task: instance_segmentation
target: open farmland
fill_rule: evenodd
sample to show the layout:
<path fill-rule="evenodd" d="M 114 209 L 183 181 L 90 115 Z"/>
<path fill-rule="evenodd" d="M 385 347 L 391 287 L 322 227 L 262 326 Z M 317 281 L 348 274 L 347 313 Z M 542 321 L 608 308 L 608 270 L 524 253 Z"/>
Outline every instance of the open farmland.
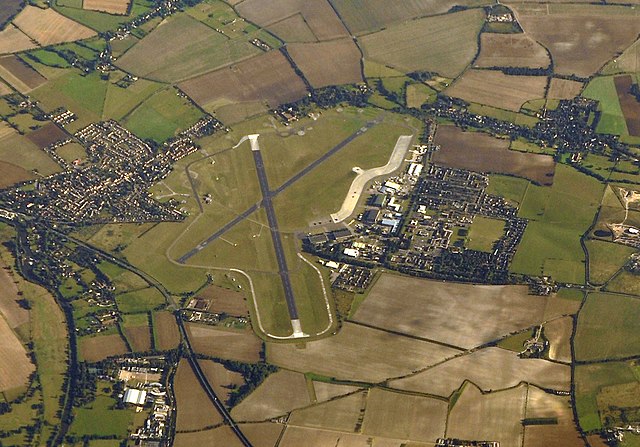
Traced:
<path fill-rule="evenodd" d="M 577 96 L 579 96 L 582 90 L 584 83 L 565 79 L 552 78 L 550 82 L 549 89 L 547 94 L 547 98 L 552 99 L 572 99 Z"/>
<path fill-rule="evenodd" d="M 609 76 L 600 76 L 592 78 L 582 93 L 582 96 L 599 101 L 598 109 L 601 113 L 597 125 L 596 132 L 620 135 L 628 134 L 625 117 L 622 110 L 614 82 L 615 77 Z"/>
<path fill-rule="evenodd" d="M 405 390 L 437 395 L 447 397 L 460 387 L 465 380 L 472 382 L 483 391 L 499 390 L 517 386 L 521 381 L 537 385 L 543 388 L 567 392 L 570 388 L 571 371 L 569 366 L 556 363 L 541 359 L 522 359 L 514 352 L 495 347 L 489 347 L 469 354 L 452 359 L 418 374 L 390 382 L 390 386 Z"/>
<path fill-rule="evenodd" d="M 448 419 L 446 436 L 462 439 L 468 439 L 498 441 L 501 447 L 517 447 L 522 445 L 523 435 L 523 428 L 520 421 L 524 418 L 527 389 L 525 384 L 509 390 L 483 394 L 472 384 L 467 384 L 451 411 Z"/>
<path fill-rule="evenodd" d="M 347 322 L 336 336 L 306 343 L 303 348 L 290 344 L 279 344 L 271 343 L 267 345 L 267 360 L 276 365 L 303 372 L 311 371 L 331 377 L 354 380 L 379 381 L 392 377 L 408 374 L 412 371 L 431 365 L 458 354 L 458 350 L 435 344 L 396 335 Z"/>
<path fill-rule="evenodd" d="M 360 392 L 309 407 L 293 411 L 287 425 L 294 426 L 315 427 L 350 432 L 354 432 L 361 415 L 361 411 L 365 404 L 366 398 L 366 392 Z"/>
<path fill-rule="evenodd" d="M 573 318 L 569 317 L 566 317 L 548 322 L 544 325 L 544 334 L 549 342 L 549 359 L 570 363 L 572 359 L 570 337 L 571 339 L 573 328 Z"/>
<path fill-rule="evenodd" d="M 306 380 L 303 374 L 283 370 L 270 375 L 261 385 L 234 407 L 231 413 L 236 421 L 261 421 L 287 414 L 293 409 L 307 406 L 311 403 L 308 392 Z"/>
<path fill-rule="evenodd" d="M 640 303 L 638 299 L 611 294 L 593 293 L 588 296 L 586 303 L 579 314 L 575 339 L 575 352 L 577 360 L 591 360 L 612 359 L 635 356 L 640 352 L 640 335 L 637 330 L 637 316 L 640 312 Z"/>
<path fill-rule="evenodd" d="M 35 177 L 32 173 L 19 166 L 9 163 L 0 160 L 0 188 L 6 188 L 20 182 L 22 182 L 34 179 Z"/>
<path fill-rule="evenodd" d="M 164 21 L 155 29 L 118 59 L 117 65 L 124 70 L 150 79 L 167 82 L 172 82 L 196 76 L 223 66 L 234 63 L 260 53 L 259 49 L 247 41 L 239 39 L 229 39 L 206 25 L 185 14 L 176 14 Z"/>
<path fill-rule="evenodd" d="M 328 42 L 291 44 L 287 46 L 288 51 L 296 65 L 300 68 L 311 85 L 316 88 L 332 85 L 348 84 L 362 82 L 360 58 L 360 52 L 354 42 L 348 38 Z"/>
<path fill-rule="evenodd" d="M 176 447 L 188 447 L 209 445 L 213 446 L 236 447 L 242 447 L 243 445 L 229 426 L 222 426 L 212 429 L 176 433 L 174 445 Z M 212 409 L 211 411 L 216 411 Z"/>
<path fill-rule="evenodd" d="M 445 77 L 457 77 L 474 58 L 478 48 L 477 36 L 484 22 L 485 15 L 482 9 L 473 9 L 432 18 L 428 17 L 393 26 L 381 31 L 364 36 L 360 40 L 366 58 L 407 72 L 420 70 L 433 71 Z"/>
<path fill-rule="evenodd" d="M 242 293 L 231 289 L 228 289 L 213 285 L 211 285 L 198 294 L 198 298 L 211 301 L 208 311 L 214 313 L 226 313 L 226 314 L 240 317 L 247 316 L 249 312 L 247 302 Z"/>
<path fill-rule="evenodd" d="M 569 75 L 573 74 L 584 77 L 590 76 L 617 54 L 622 52 L 636 39 L 640 29 L 640 22 L 633 9 L 615 6 L 577 5 L 551 5 L 513 4 L 514 10 L 519 21 L 525 32 L 548 49 L 551 53 L 556 73 Z"/>
<path fill-rule="evenodd" d="M 313 1 L 303 0 L 245 0 L 237 4 L 236 9 L 241 16 L 262 27 L 273 25 L 287 18 L 300 14 L 307 25 L 318 40 L 330 40 L 342 37 L 348 37 L 348 33 L 335 13 L 327 0 L 317 0 Z"/>
<path fill-rule="evenodd" d="M 176 431 L 191 431 L 198 430 L 218 424 L 223 421 L 222 417 L 214 406 L 202 387 L 187 360 L 183 359 L 179 362 L 174 379 L 174 388 L 177 410 Z"/>
<path fill-rule="evenodd" d="M 525 102 L 544 97 L 544 92 L 547 80 L 545 76 L 520 76 L 506 75 L 500 71 L 486 70 L 469 70 L 445 91 L 449 96 L 456 97 L 468 101 L 517 112 Z"/>
<path fill-rule="evenodd" d="M 623 267 L 628 260 L 630 255 L 636 251 L 634 248 L 619 244 L 598 240 L 587 240 L 586 244 L 589 254 L 589 279 L 590 283 L 599 285 L 604 283 L 611 279 L 614 274 Z"/>
<path fill-rule="evenodd" d="M 432 442 L 439 438 L 444 436 L 448 406 L 446 401 L 417 396 L 396 392 L 382 390 L 375 388 L 369 392 L 362 430 L 364 434 L 389 437 L 414 441 Z"/>
<path fill-rule="evenodd" d="M 302 80 L 298 77 L 285 57 L 279 52 L 274 51 L 220 70 L 183 82 L 179 86 L 182 90 L 201 106 L 208 110 L 224 105 L 239 102 L 243 103 L 259 101 L 268 103 L 272 107 L 299 99 L 306 94 L 306 89 Z"/>
<path fill-rule="evenodd" d="M 0 28 L 3 28 L 7 21 L 12 18 L 15 14 L 19 12 L 24 5 L 21 0 L 0 0 Z"/>
<path fill-rule="evenodd" d="M 386 329 L 434 340 L 463 348 L 471 348 L 489 342 L 509 333 L 538 324 L 542 321 L 548 298 L 528 295 L 527 286 L 495 286 L 446 283 L 389 274 L 384 274 L 376 283 L 364 302 L 357 310 L 353 317 L 357 321 Z"/>
<path fill-rule="evenodd" d="M 286 42 L 317 42 L 317 39 L 313 32 L 301 14 L 296 14 L 268 26 L 268 30 Z"/>
<path fill-rule="evenodd" d="M 40 148 L 44 148 L 55 142 L 67 139 L 68 135 L 63 131 L 55 124 L 49 121 L 47 124 L 40 128 L 28 134 L 27 138 Z"/>
<path fill-rule="evenodd" d="M 82 5 L 83 9 L 90 10 L 106 12 L 112 14 L 118 14 L 123 15 L 127 13 L 129 6 L 130 0 L 83 0 Z"/>
<path fill-rule="evenodd" d="M 175 349 L 180 342 L 180 336 L 175 318 L 170 312 L 163 311 L 153 313 L 153 324 L 156 349 L 163 350 Z"/>
<path fill-rule="evenodd" d="M 555 162 L 551 156 L 529 153 L 524 153 L 508 150 L 509 140 L 496 138 L 484 133 L 466 132 L 457 127 L 451 126 L 439 126 L 434 143 L 440 145 L 440 150 L 435 153 L 433 157 L 434 163 L 446 166 L 482 172 L 509 174 L 529 179 L 540 184 L 547 185 L 552 184 L 555 170 Z"/>
<path fill-rule="evenodd" d="M 28 376 L 36 369 L 28 356 L 24 347 L 20 342 L 3 316 L 0 314 L 0 354 L 0 391 L 4 391 L 25 385 L 28 381 Z"/>
<path fill-rule="evenodd" d="M 13 23 L 23 32 L 32 39 L 36 41 L 42 46 L 84 39 L 94 36 L 96 32 L 58 13 L 53 8 L 43 9 L 32 6 L 28 6 L 14 19 Z"/>
<path fill-rule="evenodd" d="M 186 325 L 190 339 L 195 351 L 202 354 L 210 356 L 241 361 L 250 363 L 254 363 L 260 361 L 260 354 L 262 347 L 262 342 L 250 330 L 243 330 L 221 329 L 209 326 L 190 323 Z"/>
<path fill-rule="evenodd" d="M 327 401 L 336 397 L 355 392 L 358 388 L 353 386 L 345 385 L 340 385 L 326 382 L 314 381 L 313 386 L 317 402 Z"/>
<path fill-rule="evenodd" d="M 629 75 L 624 76 L 619 76 L 614 78 L 614 83 L 621 109 L 624 115 L 629 135 L 636 136 L 640 136 L 640 104 L 634 95 L 630 91 L 633 81 L 632 77 Z"/>
<path fill-rule="evenodd" d="M 140 314 L 124 315 L 123 318 L 123 332 L 133 351 L 140 352 L 146 352 L 151 350 L 151 331 L 149 325 L 149 317 L 147 313 Z"/>
<path fill-rule="evenodd" d="M 10 328 L 14 329 L 29 321 L 29 311 L 19 305 L 17 301 L 20 299 L 19 290 L 14 279 L 16 274 L 12 270 L 8 270 L 2 260 L 0 260 L 0 290 L 3 290 L 0 294 L 0 313 L 8 324 Z"/>
<path fill-rule="evenodd" d="M 15 56 L 8 56 L 0 58 L 0 76 L 15 88 L 22 93 L 26 93 L 39 86 L 45 83 L 46 79 L 36 71 L 27 65 L 20 59 Z"/>
<path fill-rule="evenodd" d="M 21 31 L 14 25 L 10 22 L 0 33 L 0 54 L 20 52 L 26 50 L 34 48 L 38 46 L 31 38 Z"/>
<path fill-rule="evenodd" d="M 127 353 L 128 351 L 126 346 L 120 335 L 116 333 L 117 334 L 91 336 L 83 337 L 78 339 L 80 355 L 83 361 L 92 362 L 97 362 L 105 359 L 111 356 L 121 355 Z"/>
<path fill-rule="evenodd" d="M 276 446 L 281 434 L 286 429 L 284 425 L 276 423 L 267 422 L 265 423 L 260 423 L 238 424 L 244 434 L 250 441 L 254 447 L 272 447 Z"/>
<path fill-rule="evenodd" d="M 558 396 L 546 393 L 540 389 L 530 386 L 528 390 L 525 419 L 533 421 L 546 419 L 557 422 L 539 425 L 534 423 L 526 426 L 524 432 L 524 447 L 536 447 L 544 445 L 546 447 L 583 447 L 584 443 L 581 438 L 574 423 L 570 400 L 565 396 Z"/>
<path fill-rule="evenodd" d="M 506 34 L 484 33 L 481 34 L 480 53 L 474 65 L 480 67 L 514 67 L 545 68 L 549 66 L 550 60 L 545 48 L 525 34 Z"/>
<path fill-rule="evenodd" d="M 226 369 L 222 364 L 209 360 L 199 360 L 199 363 L 209 383 L 218 397 L 225 403 L 234 389 L 245 383 L 244 382 L 243 376 L 239 373 Z"/>
<path fill-rule="evenodd" d="M 491 0 L 422 0 L 390 2 L 386 0 L 330 0 L 352 33 L 357 35 L 385 28 L 392 24 L 426 16 L 443 14 L 447 12 L 454 6 L 473 7 L 491 4 Z"/>

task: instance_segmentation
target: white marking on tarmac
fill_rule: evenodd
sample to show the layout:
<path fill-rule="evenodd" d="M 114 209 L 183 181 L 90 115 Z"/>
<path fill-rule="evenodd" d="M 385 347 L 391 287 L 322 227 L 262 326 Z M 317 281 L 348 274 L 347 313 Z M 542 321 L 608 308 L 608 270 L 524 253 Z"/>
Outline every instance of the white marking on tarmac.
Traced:
<path fill-rule="evenodd" d="M 292 338 L 302 338 L 310 336 L 306 334 L 302 331 L 301 327 L 301 324 L 299 319 L 292 319 L 291 322 L 293 330 Z"/>
<path fill-rule="evenodd" d="M 251 134 L 253 135 L 248 135 L 249 141 L 250 139 L 251 149 L 253 151 L 259 151 L 260 149 L 258 141 L 259 134 Z"/>

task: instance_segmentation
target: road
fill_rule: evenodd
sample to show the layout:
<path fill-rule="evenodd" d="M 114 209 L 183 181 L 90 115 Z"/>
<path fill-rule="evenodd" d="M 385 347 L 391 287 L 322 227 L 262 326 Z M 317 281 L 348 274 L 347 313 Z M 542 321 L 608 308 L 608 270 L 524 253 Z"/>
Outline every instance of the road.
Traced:
<path fill-rule="evenodd" d="M 366 185 L 373 179 L 377 177 L 389 174 L 400 168 L 412 140 L 413 136 L 400 136 L 397 141 L 393 151 L 388 162 L 385 166 L 374 168 L 364 171 L 360 170 L 357 176 L 353 181 L 348 193 L 341 208 L 337 213 L 331 214 L 332 222 L 337 223 L 343 221 L 353 214 Z"/>
<path fill-rule="evenodd" d="M 339 143 L 326 153 L 299 172 L 273 191 L 271 193 L 271 197 L 275 197 L 298 181 L 332 156 L 341 150 L 356 138 L 382 121 L 382 117 L 378 116 L 373 120 L 368 122 L 361 128 Z M 177 260 L 179 263 L 184 264 L 201 250 L 238 224 L 247 218 L 254 212 L 263 206 L 264 201 L 254 205 L 236 217 L 199 244 L 193 249 L 186 253 Z M 242 138 L 234 148 L 250 138 L 247 136 Z"/>
<path fill-rule="evenodd" d="M 300 327 L 298 312 L 296 306 L 289 272 L 286 260 L 285 252 L 283 247 L 276 214 L 274 209 L 272 200 L 274 193 L 269 187 L 267 176 L 263 160 L 258 141 L 258 135 L 250 135 L 249 137 L 260 186 L 263 197 L 262 205 L 264 206 L 266 213 L 278 265 L 279 273 L 284 290 L 289 315 L 292 322 L 294 337 L 299 336 L 304 336 Z"/>

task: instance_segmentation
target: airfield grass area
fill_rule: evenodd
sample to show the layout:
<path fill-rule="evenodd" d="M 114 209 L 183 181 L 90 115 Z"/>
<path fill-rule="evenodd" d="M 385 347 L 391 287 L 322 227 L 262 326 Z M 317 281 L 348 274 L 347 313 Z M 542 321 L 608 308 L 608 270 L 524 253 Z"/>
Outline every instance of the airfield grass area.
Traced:
<path fill-rule="evenodd" d="M 513 260 L 511 271 L 535 275 L 551 275 L 556 281 L 576 283 L 580 284 L 584 282 L 584 254 L 579 239 L 591 224 L 597 210 L 603 190 L 603 185 L 596 180 L 581 173 L 566 165 L 557 164 L 553 186 L 549 187 L 529 185 L 518 216 L 530 219 L 520 245 Z"/>
<path fill-rule="evenodd" d="M 366 58 L 384 64 L 405 72 L 421 70 L 436 72 L 441 75 L 449 77 L 457 77 L 473 59 L 478 49 L 478 41 L 477 36 L 484 22 L 485 16 L 483 9 L 473 9 L 436 17 L 429 17 L 391 26 L 385 30 L 364 36 L 359 39 Z"/>

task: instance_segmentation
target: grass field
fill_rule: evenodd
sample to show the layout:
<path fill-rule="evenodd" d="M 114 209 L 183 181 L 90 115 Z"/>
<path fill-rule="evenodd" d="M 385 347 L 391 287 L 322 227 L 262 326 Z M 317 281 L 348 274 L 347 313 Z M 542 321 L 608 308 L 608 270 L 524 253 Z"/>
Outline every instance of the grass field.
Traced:
<path fill-rule="evenodd" d="M 422 441 L 429 442 L 444 436 L 448 407 L 448 403 L 444 401 L 395 392 L 387 391 L 374 388 L 369 392 L 364 420 L 361 432 L 368 435 L 389 437 L 414 441 Z"/>
<path fill-rule="evenodd" d="M 250 330 L 237 330 L 222 328 L 218 328 L 211 326 L 188 323 L 187 328 L 190 340 L 195 351 L 201 354 L 214 357 L 235 360 L 250 363 L 257 363 L 260 359 L 260 353 L 262 349 L 262 342 Z"/>
<path fill-rule="evenodd" d="M 555 280 L 580 284 L 584 282 L 584 253 L 579 242 L 580 237 L 591 224 L 602 196 L 603 186 L 598 181 L 567 166 L 558 164 L 556 170 L 553 187 L 529 186 L 519 213 L 521 217 L 531 219 L 528 225 L 511 267 L 512 271 L 536 275 L 551 275 Z"/>
<path fill-rule="evenodd" d="M 435 99 L 436 91 L 430 87 L 424 84 L 418 83 L 413 83 L 406 86 L 405 101 L 407 107 L 419 108 L 424 104 L 430 101 Z"/>
<path fill-rule="evenodd" d="M 170 312 L 162 311 L 164 312 L 156 312 L 152 313 L 153 328 L 155 345 L 158 350 L 167 350 L 176 348 L 180 341 L 180 335 L 175 318 Z"/>
<path fill-rule="evenodd" d="M 554 63 L 554 72 L 562 74 L 573 74 L 585 77 L 590 76 L 608 61 L 627 48 L 637 37 L 640 27 L 635 9 L 613 6 L 579 5 L 559 5 L 547 8 L 542 5 L 519 4 L 513 6 L 520 24 L 531 37 L 550 50 Z"/>
<path fill-rule="evenodd" d="M 26 137 L 18 134 L 12 131 L 9 135 L 0 138 L 0 161 L 16 165 L 30 172 L 36 172 L 42 175 L 47 176 L 62 170 L 59 165 Z"/>
<path fill-rule="evenodd" d="M 108 436 L 126 437 L 129 429 L 133 423 L 134 413 L 131 409 L 113 409 L 117 401 L 110 396 L 99 394 L 94 401 L 84 407 L 75 409 L 74 421 L 70 428 L 70 432 L 78 436 L 86 436 L 90 435 L 107 437 Z M 96 421 L 101 421 L 97 425 Z"/>
<path fill-rule="evenodd" d="M 133 351 L 142 352 L 151 351 L 151 330 L 149 326 L 149 315 L 146 313 L 141 314 L 123 315 L 123 332 Z"/>
<path fill-rule="evenodd" d="M 509 76 L 500 71 L 488 70 L 469 70 L 445 91 L 447 95 L 460 98 L 467 101 L 518 112 L 525 102 L 544 97 L 544 92 L 547 81 L 545 76 Z"/>
<path fill-rule="evenodd" d="M 116 296 L 116 302 L 120 311 L 126 313 L 130 313 L 145 312 L 153 310 L 165 304 L 164 296 L 156 289 L 150 287 L 145 289 L 125 293 Z"/>
<path fill-rule="evenodd" d="M 566 391 L 570 389 L 571 372 L 569 366 L 556 363 L 541 359 L 520 359 L 515 352 L 495 347 L 489 347 L 445 362 L 418 374 L 390 382 L 390 386 L 394 388 L 446 397 L 450 396 L 467 380 L 485 392 L 515 387 L 521 382 L 525 382 L 537 385 L 543 388 Z"/>
<path fill-rule="evenodd" d="M 606 77 L 596 77 L 591 80 L 583 92 L 582 96 L 600 101 L 599 102 L 599 108 L 601 115 L 596 130 L 601 133 L 624 135 L 628 134 L 626 123 L 618 98 L 613 79 L 610 75 Z"/>
<path fill-rule="evenodd" d="M 508 390 L 483 395 L 474 385 L 467 385 L 450 412 L 447 424 L 446 436 L 461 439 L 476 439 L 498 441 L 501 446 L 518 446 L 522 444 L 523 436 L 523 428 L 521 424 L 524 414 L 527 390 L 524 385 Z"/>
<path fill-rule="evenodd" d="M 104 105 L 102 111 L 102 118 L 120 120 L 159 90 L 163 85 L 143 79 L 140 79 L 125 89 L 109 82 L 104 100 Z"/>
<path fill-rule="evenodd" d="M 550 61 L 545 48 L 525 34 L 506 34 L 484 33 L 480 37 L 480 53 L 474 65 L 480 67 L 515 67 L 544 68 L 548 66 Z"/>
<path fill-rule="evenodd" d="M 491 286 L 445 283 L 389 274 L 380 277 L 365 300 L 353 315 L 354 320 L 386 329 L 435 340 L 464 348 L 471 348 L 499 338 L 511 332 L 529 327 L 542 321 L 548 298 L 529 296 L 527 288 L 522 286 Z M 431 309 L 428 313 L 421 312 L 424 308 Z"/>
<path fill-rule="evenodd" d="M 608 280 L 621 268 L 622 268 L 632 253 L 637 252 L 632 248 L 627 246 L 596 240 L 587 240 L 586 244 L 589 252 L 590 282 L 594 284 L 603 284 Z"/>
<path fill-rule="evenodd" d="M 295 63 L 302 71 L 309 82 L 315 88 L 331 85 L 349 84 L 363 82 L 360 61 L 361 55 L 359 49 L 351 39 L 346 38 L 329 42 L 289 44 L 288 51 Z"/>
<path fill-rule="evenodd" d="M 330 377 L 353 380 L 380 381 L 387 378 L 406 374 L 412 371 L 454 356 L 458 351 L 447 347 L 387 333 L 379 330 L 367 328 L 351 323 L 345 323 L 336 336 L 307 343 L 302 348 L 291 344 L 267 344 L 267 361 L 283 367 L 302 372 L 315 372 Z"/>
<path fill-rule="evenodd" d="M 128 22 L 133 18 L 143 14 L 153 6 L 152 0 L 133 0 L 130 12 L 128 16 L 110 14 L 102 12 L 86 10 L 81 8 L 82 5 L 66 3 L 64 5 L 58 0 L 54 8 L 62 14 L 82 24 L 99 32 L 104 32 L 110 30 L 116 29 L 124 23 Z"/>
<path fill-rule="evenodd" d="M 468 239 L 465 243 L 465 246 L 470 249 L 488 252 L 492 252 L 494 243 L 503 236 L 504 230 L 505 222 L 497 219 L 486 218 L 481 216 L 476 216 L 470 228 Z"/>
<path fill-rule="evenodd" d="M 162 142 L 193 124 L 202 116 L 202 112 L 196 108 L 187 100 L 177 95 L 177 90 L 171 88 L 164 90 L 158 91 L 137 107 L 129 114 L 123 122 L 124 126 L 142 139 L 152 139 L 158 142 Z"/>
<path fill-rule="evenodd" d="M 283 370 L 270 375 L 258 388 L 234 407 L 231 413 L 236 421 L 262 421 L 284 415 L 296 408 L 305 407 L 311 403 L 307 389 L 306 379 L 303 374 Z"/>
<path fill-rule="evenodd" d="M 493 174 L 489 175 L 489 185 L 486 191 L 489 194 L 499 196 L 504 198 L 515 206 L 519 208 L 524 199 L 529 183 L 530 182 L 525 179 Z"/>
<path fill-rule="evenodd" d="M 259 49 L 244 39 L 230 39 L 206 25 L 186 14 L 176 14 L 164 21 L 154 30 L 119 58 L 117 65 L 124 70 L 149 79 L 166 82 L 173 82 L 197 76 L 207 72 L 242 60 L 260 53 Z"/>
<path fill-rule="evenodd" d="M 222 417 L 212 403 L 209 398 L 200 385 L 197 378 L 186 359 L 180 360 L 176 374 L 174 378 L 174 388 L 177 410 L 176 429 L 178 432 L 187 430 L 191 431 L 200 430 L 204 428 L 219 424 L 223 421 Z"/>
<path fill-rule="evenodd" d="M 484 22 L 485 15 L 482 9 L 474 9 L 431 18 L 424 18 L 401 24 L 392 26 L 382 31 L 359 38 L 366 58 L 392 67 L 404 72 L 421 70 L 434 71 L 446 77 L 457 77 L 471 61 L 477 52 L 478 44 L 477 36 Z"/>
<path fill-rule="evenodd" d="M 588 296 L 586 303 L 579 313 L 575 343 L 575 352 L 577 360 L 596 360 L 613 359 L 634 356 L 640 352 L 640 336 L 635 329 L 637 316 L 640 311 L 640 303 L 638 299 L 611 294 L 593 293 Z"/>
<path fill-rule="evenodd" d="M 361 414 L 361 410 L 365 402 L 366 398 L 364 393 L 360 392 L 309 407 L 293 411 L 289 421 L 289 425 L 298 426 L 322 428 L 342 431 L 347 432 L 354 432 Z"/>
<path fill-rule="evenodd" d="M 637 277 L 638 276 L 626 271 L 623 271 L 613 279 L 607 286 L 607 291 L 623 293 L 635 295 L 637 296 L 640 295 L 640 284 Z"/>

